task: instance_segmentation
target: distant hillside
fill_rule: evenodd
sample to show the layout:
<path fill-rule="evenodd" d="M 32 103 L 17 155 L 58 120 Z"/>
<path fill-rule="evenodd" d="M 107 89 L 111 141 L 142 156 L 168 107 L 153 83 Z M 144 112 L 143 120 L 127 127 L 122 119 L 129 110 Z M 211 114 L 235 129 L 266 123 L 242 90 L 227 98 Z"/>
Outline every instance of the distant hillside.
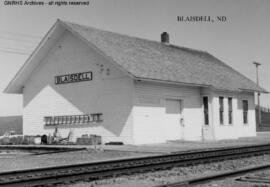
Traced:
<path fill-rule="evenodd" d="M 4 134 L 7 131 L 13 130 L 18 134 L 22 134 L 22 116 L 0 116 L 0 136 Z"/>

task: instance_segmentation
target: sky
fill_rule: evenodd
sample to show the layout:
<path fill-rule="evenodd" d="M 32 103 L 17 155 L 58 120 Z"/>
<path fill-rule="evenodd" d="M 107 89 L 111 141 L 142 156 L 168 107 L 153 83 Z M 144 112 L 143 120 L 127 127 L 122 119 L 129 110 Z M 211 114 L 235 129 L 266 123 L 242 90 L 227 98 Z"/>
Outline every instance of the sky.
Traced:
<path fill-rule="evenodd" d="M 259 73 L 260 85 L 270 92 L 270 21 L 270 0 L 217 0 L 89 0 L 89 6 L 59 6 L 46 4 L 42 6 L 31 5 L 5 5 L 4 0 L 0 2 L 0 112 L 0 116 L 18 115 L 22 115 L 22 95 L 12 94 L 5 94 L 2 92 L 27 59 L 42 38 L 48 31 L 57 19 L 69 21 L 91 26 L 102 29 L 147 39 L 159 41 L 161 32 L 167 31 L 170 35 L 170 43 L 180 46 L 206 51 L 218 58 L 252 80 L 256 82 L 256 71 L 252 61 L 260 62 Z M 177 16 L 210 16 L 215 22 L 183 22 L 177 21 Z M 261 100 L 262 106 L 270 107 L 270 94 L 263 94 Z M 217 16 L 225 16 L 227 21 L 221 22 L 216 19 Z M 49 0 L 36 0 L 47 3 Z"/>

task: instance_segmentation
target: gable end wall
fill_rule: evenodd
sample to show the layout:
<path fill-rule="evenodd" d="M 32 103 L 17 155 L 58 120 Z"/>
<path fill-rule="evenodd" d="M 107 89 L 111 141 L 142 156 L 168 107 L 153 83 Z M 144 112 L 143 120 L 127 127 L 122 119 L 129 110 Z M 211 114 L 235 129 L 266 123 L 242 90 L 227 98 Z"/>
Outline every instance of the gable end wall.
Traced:
<path fill-rule="evenodd" d="M 66 31 L 54 47 L 49 52 L 41 62 L 39 66 L 34 70 L 24 86 L 23 95 L 23 134 L 32 135 L 41 134 L 52 134 L 54 132 L 54 128 L 44 126 L 43 116 L 76 115 L 94 113 L 103 113 L 103 122 L 100 123 L 69 125 L 59 127 L 60 134 L 65 138 L 72 129 L 76 137 L 80 137 L 83 134 L 91 134 L 102 135 L 103 143 L 110 141 L 122 141 L 125 143 L 133 143 L 132 126 L 133 82 L 131 78 L 127 76 L 113 65 L 105 58 L 87 45 L 79 39 L 74 37 L 70 32 Z M 54 80 L 55 76 L 88 71 L 93 71 L 93 80 L 91 81 L 55 85 Z"/>

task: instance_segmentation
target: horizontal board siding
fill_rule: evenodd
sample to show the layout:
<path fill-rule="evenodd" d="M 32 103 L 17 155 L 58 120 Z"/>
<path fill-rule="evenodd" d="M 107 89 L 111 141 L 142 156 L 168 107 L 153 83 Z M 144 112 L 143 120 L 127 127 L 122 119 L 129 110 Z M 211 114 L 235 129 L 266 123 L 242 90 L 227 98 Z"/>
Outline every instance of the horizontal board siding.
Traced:
<path fill-rule="evenodd" d="M 44 127 L 43 116 L 74 115 L 94 113 L 103 113 L 103 122 L 95 124 L 83 125 L 76 127 L 68 126 L 59 128 L 60 133 L 65 137 L 72 128 L 76 137 L 80 137 L 83 134 L 94 134 L 101 135 L 104 143 L 110 141 L 121 141 L 125 143 L 133 143 L 132 130 L 132 119 L 133 83 L 131 79 L 125 75 L 102 56 L 97 53 L 78 39 L 72 36 L 70 33 L 66 32 L 37 68 L 27 82 L 24 89 L 23 133 L 35 135 L 38 134 L 53 134 L 54 128 Z M 93 72 L 93 80 L 89 81 L 55 85 L 54 80 L 55 76 L 76 73 L 85 72 L 88 71 Z"/>
<path fill-rule="evenodd" d="M 200 100 L 199 89 L 194 87 L 178 86 L 169 86 L 167 85 L 154 83 L 136 82 L 135 85 L 135 104 L 133 116 L 134 120 L 134 137 L 135 143 L 139 144 L 146 143 L 154 143 L 165 142 L 173 134 L 175 134 L 172 129 L 168 129 L 166 124 L 165 113 L 165 98 L 179 99 L 183 100 L 183 115 L 185 123 L 185 140 L 197 140 L 201 139 L 202 115 L 201 101 Z M 179 137 L 180 140 L 180 134 Z"/>
<path fill-rule="evenodd" d="M 214 123 L 215 127 L 214 128 L 215 138 L 216 140 L 227 139 L 233 139 L 237 138 L 242 137 L 256 136 L 255 112 L 254 99 L 254 95 L 252 94 L 245 93 L 223 92 L 215 92 L 213 101 L 214 115 L 213 113 L 214 119 Z M 248 123 L 247 125 L 243 124 L 243 118 L 242 101 L 243 99 L 248 100 L 249 109 L 248 110 Z M 220 124 L 219 117 L 219 96 L 225 97 L 224 98 L 224 124 L 222 125 Z M 228 124 L 228 97 L 232 97 L 233 115 L 233 122 L 232 124 Z"/>

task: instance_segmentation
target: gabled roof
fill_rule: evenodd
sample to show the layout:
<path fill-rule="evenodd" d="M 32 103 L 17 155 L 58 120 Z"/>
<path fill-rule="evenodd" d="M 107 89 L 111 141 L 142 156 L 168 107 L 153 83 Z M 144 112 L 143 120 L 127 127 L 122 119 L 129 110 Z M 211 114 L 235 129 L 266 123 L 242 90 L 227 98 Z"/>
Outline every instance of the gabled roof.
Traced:
<path fill-rule="evenodd" d="M 187 48 L 139 38 L 101 30 L 94 28 L 64 21 L 58 20 L 51 30 L 45 38 L 57 32 L 56 28 L 61 26 L 68 30 L 76 36 L 87 42 L 90 45 L 95 47 L 104 55 L 114 61 L 116 65 L 126 72 L 132 77 L 139 80 L 160 81 L 170 83 L 176 83 L 192 85 L 196 86 L 209 87 L 216 89 L 232 91 L 252 91 L 267 92 L 266 90 L 260 87 L 252 81 L 236 71 L 232 68 L 210 54 L 204 51 L 195 50 Z M 26 63 L 25 67 L 21 69 L 5 90 L 8 93 L 20 93 L 18 86 L 23 86 L 23 80 L 20 84 L 16 84 L 27 68 L 27 63 L 30 64 L 31 58 Z M 39 50 L 35 50 L 32 56 L 34 56 L 39 53 Z M 46 41 L 40 44 L 46 45 Z M 62 32 L 58 32 L 57 36 Z"/>

